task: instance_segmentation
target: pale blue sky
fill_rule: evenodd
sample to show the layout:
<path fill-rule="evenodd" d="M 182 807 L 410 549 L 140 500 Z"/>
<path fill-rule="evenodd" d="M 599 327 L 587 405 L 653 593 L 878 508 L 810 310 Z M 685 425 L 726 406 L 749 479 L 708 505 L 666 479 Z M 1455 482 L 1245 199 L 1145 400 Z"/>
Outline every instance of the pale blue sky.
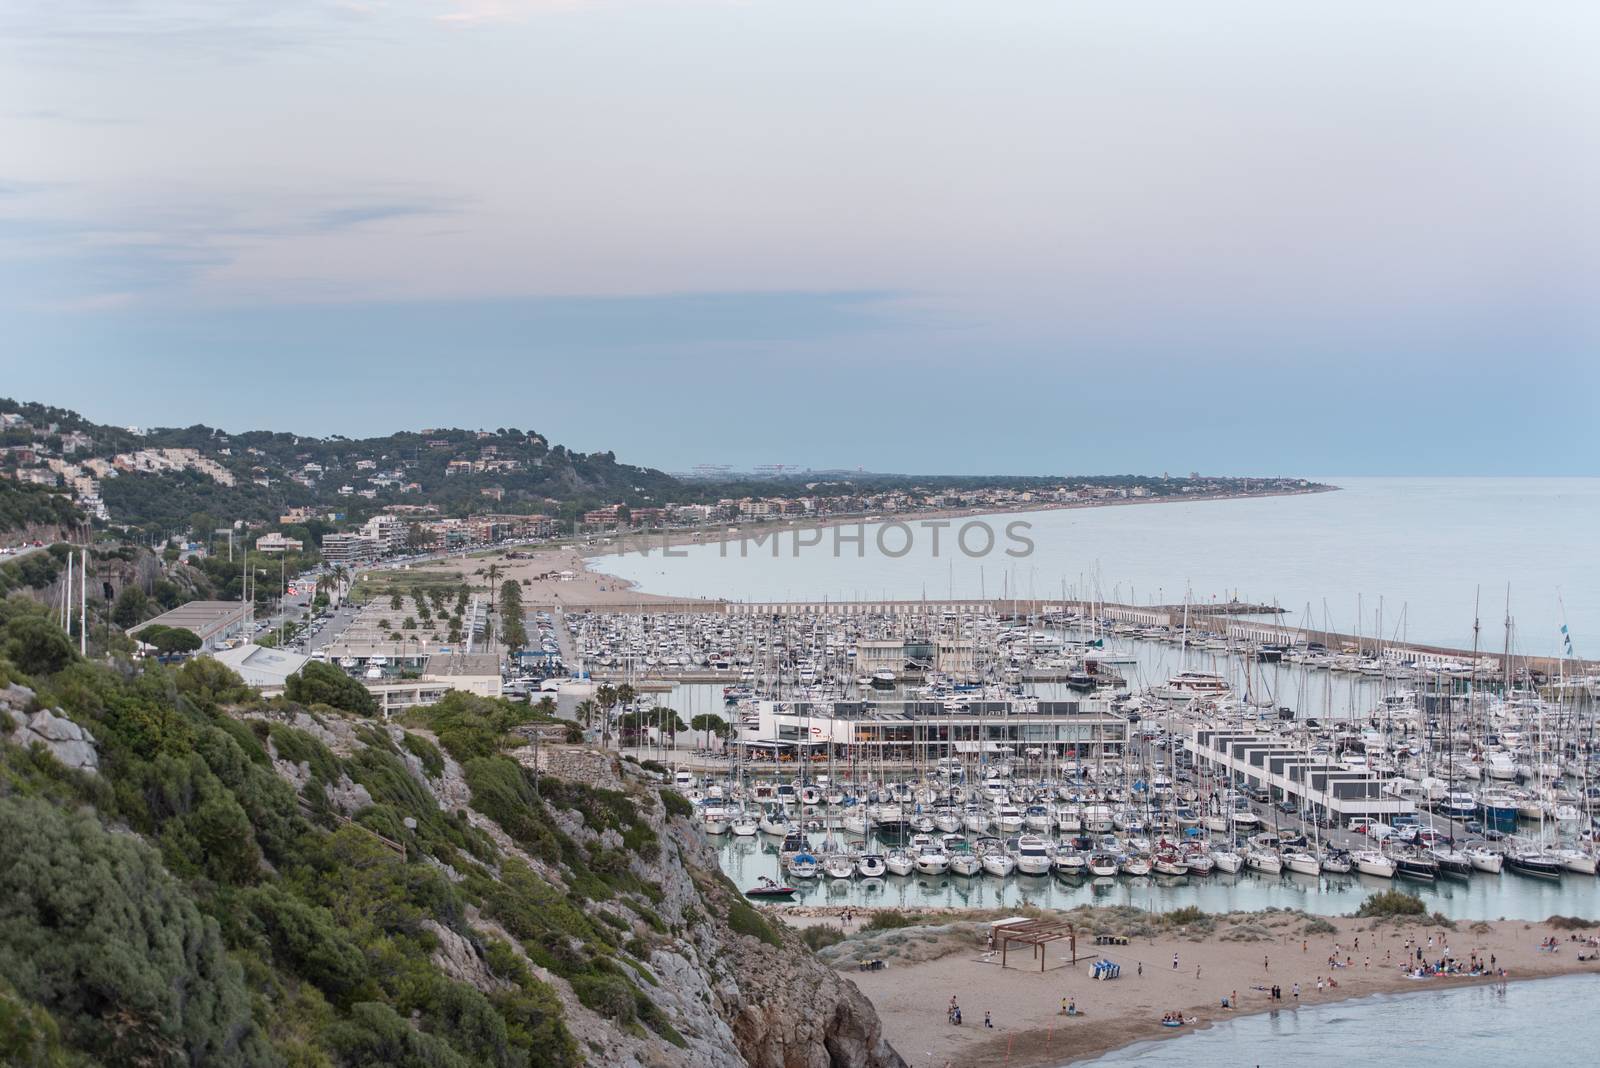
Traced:
<path fill-rule="evenodd" d="M 1599 472 L 1597 337 L 1600 12 L 1593 4 L 1371 3 L 765 2 L 758 0 L 11 0 L 0 22 L 0 392 L 68 405 L 105 420 L 362 433 L 435 424 L 535 426 L 559 441 L 665 467 L 776 462 L 910 471 Z"/>

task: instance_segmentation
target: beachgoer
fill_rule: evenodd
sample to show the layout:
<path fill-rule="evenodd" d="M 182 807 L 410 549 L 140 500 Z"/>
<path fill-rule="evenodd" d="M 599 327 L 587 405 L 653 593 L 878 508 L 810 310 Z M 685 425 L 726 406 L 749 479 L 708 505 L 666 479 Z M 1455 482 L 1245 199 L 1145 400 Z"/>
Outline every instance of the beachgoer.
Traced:
<path fill-rule="evenodd" d="M 1300 993 L 1300 984 L 1296 981 L 1292 986 L 1292 995 L 1295 1000 L 1298 1000 Z"/>
<path fill-rule="evenodd" d="M 1302 945 L 1302 953 L 1308 952 L 1308 941 L 1303 938 Z"/>
<path fill-rule="evenodd" d="M 1270 971 L 1270 962 L 1268 956 L 1264 955 L 1263 961 L 1263 965 L 1264 971 Z"/>
<path fill-rule="evenodd" d="M 1173 962 L 1172 964 L 1173 970 L 1177 970 L 1179 966 L 1179 955 L 1175 952 L 1173 955 Z"/>
<path fill-rule="evenodd" d="M 986 1010 L 984 1020 L 984 1026 L 992 1030 L 993 1026 L 990 1012 Z"/>
<path fill-rule="evenodd" d="M 1142 977 L 1143 969 L 1142 961 L 1139 961 L 1137 967 L 1137 976 Z"/>
<path fill-rule="evenodd" d="M 1196 976 L 1195 976 L 1197 980 L 1201 978 L 1201 966 L 1197 964 L 1196 971 Z"/>

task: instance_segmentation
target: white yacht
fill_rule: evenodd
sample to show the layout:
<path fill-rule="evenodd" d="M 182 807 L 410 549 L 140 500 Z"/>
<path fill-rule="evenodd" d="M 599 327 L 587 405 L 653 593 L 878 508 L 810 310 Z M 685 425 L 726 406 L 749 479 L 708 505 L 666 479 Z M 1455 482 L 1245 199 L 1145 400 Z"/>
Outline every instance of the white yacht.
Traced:
<path fill-rule="evenodd" d="M 1352 853 L 1352 859 L 1359 873 L 1382 878 L 1393 878 L 1397 867 L 1392 859 L 1378 850 L 1359 850 Z"/>
<path fill-rule="evenodd" d="M 885 859 L 881 854 L 869 853 L 860 855 L 857 859 L 857 873 L 866 878 L 877 878 L 883 876 L 887 869 Z"/>
<path fill-rule="evenodd" d="M 1049 845 L 1043 838 L 1035 835 L 1023 835 L 1017 840 L 1016 859 L 1017 870 L 1024 874 L 1033 875 L 1048 874 L 1053 864 L 1053 859 Z"/>

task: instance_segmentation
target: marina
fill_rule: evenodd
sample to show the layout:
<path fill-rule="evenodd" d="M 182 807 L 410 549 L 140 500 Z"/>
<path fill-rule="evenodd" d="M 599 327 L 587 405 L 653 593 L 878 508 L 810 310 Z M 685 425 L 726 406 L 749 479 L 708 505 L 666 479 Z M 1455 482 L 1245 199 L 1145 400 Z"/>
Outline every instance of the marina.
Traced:
<path fill-rule="evenodd" d="M 627 755 L 657 763 L 696 806 L 729 874 L 746 887 L 766 879 L 789 888 L 794 903 L 966 907 L 1100 903 L 1349 912 L 1373 889 L 1400 884 L 1462 919 L 1591 911 L 1596 898 L 1594 708 L 1587 686 L 1558 685 L 1514 650 L 1510 633 L 1499 656 L 1411 657 L 1396 646 L 1339 654 L 1302 634 L 1215 632 L 1213 616 L 1136 623 L 1099 606 L 932 604 L 913 612 L 901 605 L 799 606 L 780 612 L 571 611 L 545 620 L 570 667 L 593 680 L 558 684 L 557 691 L 636 682 L 657 687 L 647 700 L 702 728 L 675 732 L 640 721 L 620 739 Z M 662 693 L 674 670 L 719 672 L 727 683 L 681 682 Z"/>

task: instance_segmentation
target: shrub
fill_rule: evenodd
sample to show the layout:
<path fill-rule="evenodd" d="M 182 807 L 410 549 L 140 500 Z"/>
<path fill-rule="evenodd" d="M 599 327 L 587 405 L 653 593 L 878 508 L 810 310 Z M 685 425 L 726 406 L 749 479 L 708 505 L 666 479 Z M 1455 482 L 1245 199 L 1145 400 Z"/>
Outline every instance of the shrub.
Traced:
<path fill-rule="evenodd" d="M 1600 926 L 1600 922 L 1576 916 L 1552 915 L 1545 921 L 1546 925 L 1559 930 L 1579 930 Z"/>
<path fill-rule="evenodd" d="M 1322 918 L 1312 918 L 1307 921 L 1303 927 L 1301 933 L 1306 936 L 1334 934 L 1338 933 L 1338 926 Z"/>
<path fill-rule="evenodd" d="M 771 926 L 753 907 L 741 900 L 733 900 L 729 906 L 727 918 L 728 927 L 737 933 L 756 938 L 769 945 L 776 946 L 781 945 L 781 938 Z"/>
<path fill-rule="evenodd" d="M 1384 918 L 1425 915 L 1427 910 L 1422 900 L 1418 897 L 1399 890 L 1388 890 L 1369 896 L 1354 914 L 1359 918 Z"/>
<path fill-rule="evenodd" d="M 418 758 L 426 775 L 430 778 L 436 778 L 444 772 L 444 759 L 437 746 L 427 739 L 406 731 L 401 742 L 407 750 Z"/>
<path fill-rule="evenodd" d="M 1193 905 L 1169 911 L 1162 916 L 1163 922 L 1170 926 L 1183 926 L 1201 923 L 1211 918 L 1207 913 Z"/>
<path fill-rule="evenodd" d="M 922 925 L 928 921 L 921 914 L 896 910 L 886 910 L 874 913 L 862 927 L 863 931 L 874 931 L 891 930 Z"/>
<path fill-rule="evenodd" d="M 815 951 L 838 943 L 844 940 L 845 934 L 841 928 L 830 925 L 817 925 L 804 928 L 801 933 L 802 939 L 808 947 Z"/>
<path fill-rule="evenodd" d="M 471 804 L 474 809 L 494 820 L 521 846 L 531 854 L 550 863 L 557 863 L 562 857 L 561 841 L 551 826 L 538 799 L 534 794 L 522 767 L 507 757 L 492 756 L 472 759 L 464 766 L 464 777 L 471 791 Z"/>
<path fill-rule="evenodd" d="M 336 666 L 313 660 L 286 680 L 285 696 L 291 701 L 307 705 L 323 704 L 352 713 L 371 716 L 377 713 L 377 699 L 360 682 L 347 675 Z"/>
<path fill-rule="evenodd" d="M 687 798 L 673 790 L 667 789 L 661 789 L 660 795 L 667 813 L 671 816 L 692 817 L 694 813 L 694 806 Z"/>
<path fill-rule="evenodd" d="M 153 851 L 133 837 L 108 833 L 86 813 L 67 814 L 37 799 L 0 798 L 0 915 L 0 972 L 17 982 L 19 995 L 51 1012 L 72 1044 L 105 1063 L 192 1063 L 269 1064 L 272 1060 L 250 1014 L 250 999 L 239 966 L 226 956 L 215 921 L 202 916 L 187 893 L 162 867 Z"/>

